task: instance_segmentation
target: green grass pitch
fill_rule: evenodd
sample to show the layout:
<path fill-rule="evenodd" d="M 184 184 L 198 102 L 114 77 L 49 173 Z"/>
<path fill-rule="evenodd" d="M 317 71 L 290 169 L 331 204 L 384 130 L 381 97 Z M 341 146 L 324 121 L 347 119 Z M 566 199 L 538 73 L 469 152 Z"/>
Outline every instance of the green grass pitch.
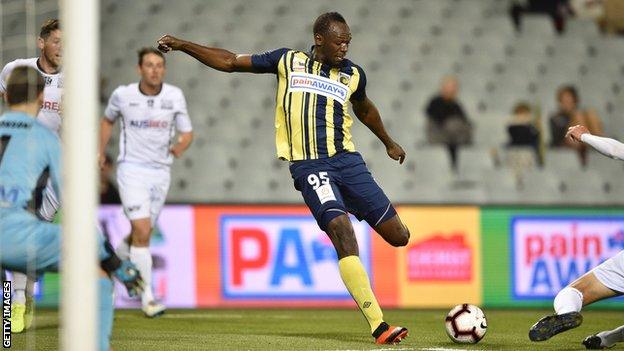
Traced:
<path fill-rule="evenodd" d="M 622 312 L 612 311 L 584 311 L 584 324 L 578 328 L 541 343 L 531 343 L 527 338 L 528 329 L 537 319 L 550 312 L 545 310 L 484 310 L 490 327 L 484 339 L 476 345 L 461 345 L 452 343 L 445 334 L 443 320 L 447 311 L 437 310 L 385 310 L 385 318 L 388 322 L 408 327 L 411 335 L 399 345 L 375 345 L 364 319 L 357 310 L 339 309 L 218 309 L 214 310 L 168 310 L 164 316 L 150 320 L 143 317 L 139 310 L 116 310 L 112 346 L 115 351 L 132 350 L 307 350 L 403 350 L 443 351 L 455 350 L 585 350 L 580 341 L 586 336 L 601 330 L 611 329 L 623 324 Z M 56 310 L 40 310 L 36 312 L 35 327 L 24 334 L 13 334 L 13 350 L 58 350 L 58 314 Z"/>

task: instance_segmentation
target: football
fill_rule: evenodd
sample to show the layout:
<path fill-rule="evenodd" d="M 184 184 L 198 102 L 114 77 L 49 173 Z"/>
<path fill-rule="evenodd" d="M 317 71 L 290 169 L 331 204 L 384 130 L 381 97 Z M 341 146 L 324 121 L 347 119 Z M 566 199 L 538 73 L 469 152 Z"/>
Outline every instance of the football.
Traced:
<path fill-rule="evenodd" d="M 447 334 L 451 340 L 457 343 L 477 343 L 483 338 L 487 330 L 487 321 L 483 312 L 479 307 L 469 304 L 462 304 L 452 308 L 447 315 L 445 321 L 445 325 Z"/>

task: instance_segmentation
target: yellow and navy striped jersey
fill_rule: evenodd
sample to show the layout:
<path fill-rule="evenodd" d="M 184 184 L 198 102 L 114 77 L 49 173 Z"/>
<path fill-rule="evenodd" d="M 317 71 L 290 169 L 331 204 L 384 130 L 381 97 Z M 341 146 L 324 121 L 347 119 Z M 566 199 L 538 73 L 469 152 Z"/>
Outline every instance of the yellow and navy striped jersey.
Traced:
<path fill-rule="evenodd" d="M 340 66 L 333 67 L 314 60 L 310 53 L 283 48 L 252 56 L 252 62 L 255 72 L 277 74 L 277 86 L 275 120 L 277 156 L 281 159 L 292 161 L 326 158 L 344 151 L 355 151 L 350 129 L 353 123 L 353 119 L 348 112 L 348 103 L 351 99 L 360 101 L 365 98 L 366 76 L 362 69 L 347 59 L 342 60 Z"/>

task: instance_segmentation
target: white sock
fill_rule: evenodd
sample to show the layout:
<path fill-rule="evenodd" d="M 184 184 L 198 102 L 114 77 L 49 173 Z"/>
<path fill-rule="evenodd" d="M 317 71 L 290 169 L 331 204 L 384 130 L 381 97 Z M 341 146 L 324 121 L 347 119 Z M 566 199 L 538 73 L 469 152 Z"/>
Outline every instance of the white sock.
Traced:
<path fill-rule="evenodd" d="M 142 296 L 142 304 L 145 305 L 149 302 L 154 300 L 152 290 L 151 284 L 152 270 L 152 259 L 151 254 L 148 247 L 140 247 L 130 246 L 130 259 L 137 267 L 143 279 L 144 283 L 144 290 Z"/>
<path fill-rule="evenodd" d="M 130 245 L 127 240 L 127 238 L 124 238 L 118 245 L 115 250 L 115 251 L 117 255 L 120 259 L 125 260 L 129 259 L 130 255 Z"/>
<path fill-rule="evenodd" d="M 18 272 L 12 272 L 13 302 L 21 304 L 26 304 L 26 291 L 28 278 L 25 274 Z M 32 288 L 31 291 L 32 293 Z"/>
<path fill-rule="evenodd" d="M 606 347 L 610 347 L 614 346 L 618 342 L 624 341 L 624 326 L 621 326 L 613 330 L 600 332 L 596 335 L 601 338 L 601 346 Z"/>
<path fill-rule="evenodd" d="M 554 300 L 554 308 L 557 315 L 573 312 L 578 312 L 581 310 L 583 302 L 583 294 L 578 290 L 574 288 L 570 287 L 566 287 L 557 294 Z"/>

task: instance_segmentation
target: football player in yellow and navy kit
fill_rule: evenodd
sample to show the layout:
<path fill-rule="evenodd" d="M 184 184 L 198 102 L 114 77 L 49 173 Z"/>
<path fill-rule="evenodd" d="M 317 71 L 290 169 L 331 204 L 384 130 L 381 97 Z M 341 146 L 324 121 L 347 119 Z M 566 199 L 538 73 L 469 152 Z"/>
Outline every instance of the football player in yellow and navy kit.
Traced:
<path fill-rule="evenodd" d="M 386 132 L 378 110 L 366 94 L 366 76 L 363 70 L 345 57 L 351 40 L 350 30 L 344 18 L 339 13 L 331 12 L 318 17 L 313 26 L 314 45 L 308 53 L 284 48 L 256 55 L 236 54 L 223 49 L 206 47 L 167 35 L 158 40 L 159 49 L 165 52 L 176 50 L 182 51 L 214 69 L 226 72 L 274 73 L 278 78 L 275 114 L 277 157 L 291 162 L 290 169 L 296 189 L 300 191 L 322 230 L 328 234 L 338 254 L 340 274 L 346 286 L 370 325 L 372 334 L 378 344 L 397 343 L 407 336 L 407 328 L 391 326 L 384 322 L 382 312 L 371 289 L 368 276 L 358 256 L 358 247 L 353 228 L 347 214 L 351 213 L 361 220 L 365 220 L 392 246 L 406 246 L 410 234 L 381 188 L 377 185 L 359 153 L 355 151 L 350 131 L 353 120 L 348 111 L 348 102 L 351 102 L 355 114 L 384 144 L 389 157 L 403 163 L 406 153 Z"/>

